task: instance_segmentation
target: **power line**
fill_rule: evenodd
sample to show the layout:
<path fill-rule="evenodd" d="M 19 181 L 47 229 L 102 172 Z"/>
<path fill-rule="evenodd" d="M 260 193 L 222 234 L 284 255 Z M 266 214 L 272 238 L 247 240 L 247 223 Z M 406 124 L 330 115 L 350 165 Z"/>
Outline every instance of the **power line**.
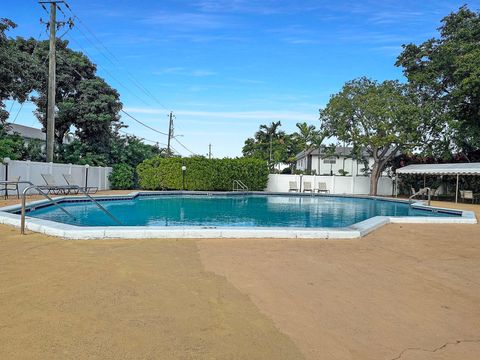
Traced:
<path fill-rule="evenodd" d="M 151 130 L 160 134 L 168 136 L 168 134 L 153 128 L 153 127 L 150 126 L 139 120 L 132 115 L 125 111 L 126 110 L 121 109 L 121 113 L 122 112 L 135 121 L 140 124 Z M 81 74 L 74 68 L 61 56 L 59 56 L 67 65 L 83 79 L 83 75 Z"/>
<path fill-rule="evenodd" d="M 188 148 L 175 137 L 173 137 L 174 140 L 186 150 L 192 154 L 193 155 L 195 155 L 195 153 Z"/>
<path fill-rule="evenodd" d="M 98 63 L 97 66 L 101 68 L 104 71 L 115 81 L 122 87 L 142 102 L 148 106 L 151 105 L 142 98 L 140 97 L 121 81 L 115 76 L 107 69 Z M 70 36 L 69 39 L 75 43 L 78 47 L 82 49 L 82 50 L 89 58 L 93 59 L 93 58 L 87 50 L 74 38 Z"/>
<path fill-rule="evenodd" d="M 148 125 L 137 119 L 133 116 L 124 110 L 122 108 L 121 112 L 122 112 L 132 119 L 138 123 L 151 130 L 160 134 L 168 136 L 168 134 L 160 131 Z"/>
<path fill-rule="evenodd" d="M 117 130 L 120 132 L 126 135 L 135 137 L 143 141 L 145 141 L 157 144 L 158 145 L 167 146 L 165 145 L 167 144 L 156 141 L 144 138 L 134 134 L 130 133 L 127 132 L 122 130 Z"/>
<path fill-rule="evenodd" d="M 69 5 L 66 2 L 65 5 L 69 10 L 72 14 L 74 18 L 78 20 L 79 24 L 85 28 L 91 35 L 100 45 L 105 51 L 105 52 L 101 49 L 82 31 L 80 27 L 76 27 L 82 34 L 99 52 L 103 57 L 113 65 L 119 68 L 119 65 L 122 65 L 119 59 L 111 52 L 100 38 L 95 35 L 95 34 L 79 16 L 75 14 Z M 166 110 L 168 110 L 146 87 L 142 85 L 128 69 L 124 69 L 130 79 L 135 86 L 146 95 L 152 99 L 162 107 Z M 116 64 L 111 60 L 115 60 Z"/>

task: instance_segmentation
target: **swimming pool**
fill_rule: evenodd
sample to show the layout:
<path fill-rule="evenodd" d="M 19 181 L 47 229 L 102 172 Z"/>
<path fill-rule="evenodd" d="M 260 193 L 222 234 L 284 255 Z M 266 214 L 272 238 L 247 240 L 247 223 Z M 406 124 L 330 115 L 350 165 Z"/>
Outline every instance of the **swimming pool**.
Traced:
<path fill-rule="evenodd" d="M 45 201 L 36 201 L 27 205 L 26 229 L 72 239 L 107 238 L 197 238 L 205 237 L 238 238 L 353 238 L 360 237 L 381 226 L 391 222 L 418 223 L 476 223 L 474 212 L 428 207 L 421 203 L 409 204 L 408 201 L 373 197 L 272 193 L 259 192 L 241 193 L 171 192 L 142 192 L 121 196 L 116 195 L 95 197 L 99 202 L 121 222 L 117 224 L 94 204 L 80 197 L 65 197 L 58 200 L 61 205 L 70 215 L 65 214 L 61 209 Z M 16 205 L 0 209 L 0 223 L 20 226 L 20 207 Z"/>
<path fill-rule="evenodd" d="M 158 195 L 154 196 L 138 196 L 132 199 L 106 200 L 100 203 L 125 226 L 193 226 L 216 227 L 295 227 L 300 228 L 345 227 L 376 216 L 420 216 L 437 217 L 460 216 L 454 213 L 434 212 L 413 207 L 407 203 L 364 198 L 321 196 L 263 195 Z M 61 205 L 76 218 L 70 217 L 55 206 L 44 207 L 29 212 L 27 216 L 79 226 L 119 226 L 94 204 L 90 202 L 66 202 Z"/>

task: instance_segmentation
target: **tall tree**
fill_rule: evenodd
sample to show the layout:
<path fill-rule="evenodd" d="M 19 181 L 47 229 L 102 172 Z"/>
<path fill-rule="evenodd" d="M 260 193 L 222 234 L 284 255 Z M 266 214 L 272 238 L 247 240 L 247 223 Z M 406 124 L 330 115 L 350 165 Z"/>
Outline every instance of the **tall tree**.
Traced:
<path fill-rule="evenodd" d="M 4 100 L 16 100 L 22 103 L 27 100 L 28 95 L 35 87 L 32 80 L 34 71 L 36 64 L 27 53 L 20 51 L 13 40 L 7 38 L 6 31 L 16 27 L 15 23 L 9 19 L 1 18 L 0 21 L 0 108 L 0 123 L 4 123 L 9 115 L 5 108 Z"/>
<path fill-rule="evenodd" d="M 426 126 L 423 120 L 417 97 L 405 86 L 396 81 L 384 81 L 382 84 L 366 78 L 361 78 L 346 83 L 339 93 L 331 97 L 325 109 L 320 111 L 320 117 L 324 124 L 329 128 L 329 132 L 340 140 L 364 149 L 373 157 L 374 161 L 371 177 L 370 194 L 376 196 L 379 177 L 390 159 L 399 151 L 412 149 L 419 145 L 422 133 Z"/>
<path fill-rule="evenodd" d="M 419 45 L 411 44 L 406 45 L 397 60 L 396 65 L 401 66 L 410 83 L 420 91 L 424 99 L 430 101 L 444 116 L 436 116 L 437 122 L 429 144 L 440 145 L 441 149 L 449 151 L 462 151 L 467 152 L 480 148 L 480 12 L 474 12 L 463 6 L 457 11 L 445 17 L 440 28 L 440 37 L 430 39 Z M 455 146 L 448 148 L 452 141 Z"/>
<path fill-rule="evenodd" d="M 298 131 L 293 134 L 296 138 L 299 144 L 302 148 L 302 150 L 306 150 L 311 148 L 311 147 L 315 141 L 317 136 L 317 132 L 315 127 L 314 125 L 310 125 L 305 122 L 301 122 L 303 123 L 297 123 L 296 126 L 298 130 Z"/>

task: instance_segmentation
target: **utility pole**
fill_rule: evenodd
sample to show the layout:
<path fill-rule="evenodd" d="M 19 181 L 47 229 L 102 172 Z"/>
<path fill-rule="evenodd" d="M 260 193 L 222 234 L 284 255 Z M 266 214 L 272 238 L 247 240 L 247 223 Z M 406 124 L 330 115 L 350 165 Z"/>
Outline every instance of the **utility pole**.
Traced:
<path fill-rule="evenodd" d="M 210 142 L 209 146 L 209 150 L 208 157 L 210 160 L 212 156 L 211 148 L 212 146 Z"/>
<path fill-rule="evenodd" d="M 171 153 L 171 139 L 173 136 L 174 127 L 173 126 L 173 119 L 174 117 L 172 112 L 170 112 L 169 117 L 169 129 L 168 133 L 167 152 L 167 157 L 170 157 Z"/>
<path fill-rule="evenodd" d="M 47 103 L 47 123 L 46 146 L 46 162 L 53 162 L 55 139 L 55 106 L 56 84 L 56 34 L 57 26 L 62 26 L 66 24 L 65 22 L 56 22 L 56 16 L 57 4 L 64 3 L 64 1 L 58 0 L 52 0 L 50 1 L 40 1 L 39 4 L 46 10 L 44 4 L 50 4 L 50 13 L 49 11 L 50 18 L 47 24 L 50 32 L 49 37 L 49 59 L 48 80 Z M 73 26 L 73 22 L 69 22 L 69 26 Z"/>

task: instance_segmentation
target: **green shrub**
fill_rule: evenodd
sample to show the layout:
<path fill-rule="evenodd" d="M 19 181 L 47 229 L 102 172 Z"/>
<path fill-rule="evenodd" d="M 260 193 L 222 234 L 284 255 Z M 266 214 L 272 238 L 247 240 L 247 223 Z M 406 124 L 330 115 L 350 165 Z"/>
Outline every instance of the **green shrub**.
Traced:
<path fill-rule="evenodd" d="M 130 166 L 126 164 L 118 164 L 113 166 L 112 172 L 109 176 L 110 184 L 112 189 L 132 189 L 134 185 L 134 169 Z"/>
<path fill-rule="evenodd" d="M 182 165 L 186 165 L 185 190 L 214 191 L 225 191 L 232 190 L 233 180 L 240 180 L 246 184 L 250 190 L 261 191 L 265 189 L 267 184 L 269 171 L 266 161 L 251 158 L 221 159 L 209 159 L 201 157 L 183 158 L 166 158 L 156 157 L 143 161 L 137 168 L 138 178 L 140 187 L 144 189 L 155 190 L 177 190 L 182 189 Z"/>

